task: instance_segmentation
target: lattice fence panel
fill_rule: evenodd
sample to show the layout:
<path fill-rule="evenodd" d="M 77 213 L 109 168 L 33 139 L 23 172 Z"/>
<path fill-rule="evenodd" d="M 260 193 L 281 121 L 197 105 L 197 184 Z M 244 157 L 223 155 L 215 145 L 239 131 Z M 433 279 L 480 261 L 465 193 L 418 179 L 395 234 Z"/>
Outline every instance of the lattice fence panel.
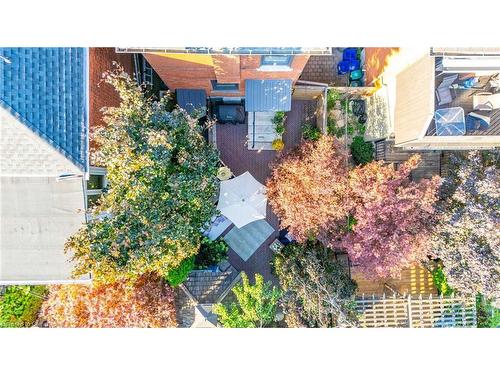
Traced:
<path fill-rule="evenodd" d="M 476 307 L 474 298 L 469 298 L 450 296 L 452 297 L 414 296 L 388 296 L 384 295 L 380 296 L 373 295 L 368 297 L 363 295 L 356 299 L 357 311 L 359 315 L 359 319 L 361 327 L 416 327 L 420 328 L 443 327 L 475 327 L 477 323 L 476 318 Z"/>

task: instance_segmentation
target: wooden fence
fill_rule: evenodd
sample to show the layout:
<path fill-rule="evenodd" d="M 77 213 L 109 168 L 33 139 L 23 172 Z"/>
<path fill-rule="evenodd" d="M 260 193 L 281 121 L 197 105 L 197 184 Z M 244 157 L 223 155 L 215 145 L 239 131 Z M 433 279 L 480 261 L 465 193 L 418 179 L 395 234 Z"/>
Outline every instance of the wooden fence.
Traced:
<path fill-rule="evenodd" d="M 477 323 L 476 308 L 475 297 L 459 297 L 453 296 L 447 297 L 430 295 L 426 296 L 419 295 L 397 296 L 376 295 L 368 296 L 363 295 L 356 298 L 356 308 L 359 315 L 359 319 L 361 327 L 406 327 L 421 328 L 444 327 L 476 327 Z"/>

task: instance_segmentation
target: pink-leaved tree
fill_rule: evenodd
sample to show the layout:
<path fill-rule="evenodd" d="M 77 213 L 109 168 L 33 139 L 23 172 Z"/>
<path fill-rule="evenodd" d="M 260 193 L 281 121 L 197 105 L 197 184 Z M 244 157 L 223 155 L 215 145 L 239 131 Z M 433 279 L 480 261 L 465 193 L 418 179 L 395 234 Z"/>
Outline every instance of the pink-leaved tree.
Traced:
<path fill-rule="evenodd" d="M 340 246 L 347 251 L 353 263 L 359 265 L 361 271 L 368 277 L 397 277 L 402 269 L 426 258 L 430 251 L 430 239 L 435 219 L 434 205 L 437 199 L 437 193 L 440 183 L 440 178 L 426 179 L 416 182 L 411 181 L 410 172 L 417 167 L 420 159 L 419 155 L 415 155 L 396 170 L 391 165 L 385 165 L 381 162 L 373 162 L 351 170 L 349 178 L 352 224 L 349 230 L 341 239 Z"/>

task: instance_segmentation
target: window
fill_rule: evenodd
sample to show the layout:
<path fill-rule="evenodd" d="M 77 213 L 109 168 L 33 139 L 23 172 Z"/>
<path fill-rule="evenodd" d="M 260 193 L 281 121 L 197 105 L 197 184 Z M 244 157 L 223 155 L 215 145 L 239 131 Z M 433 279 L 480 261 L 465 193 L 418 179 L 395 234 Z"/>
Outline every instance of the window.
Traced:
<path fill-rule="evenodd" d="M 290 67 L 293 56 L 291 55 L 264 55 L 262 56 L 261 57 L 261 67 L 264 66 L 272 66 L 277 67 L 275 66 L 286 67 Z"/>
<path fill-rule="evenodd" d="M 100 196 L 104 193 L 107 186 L 106 172 L 106 168 L 95 167 L 91 167 L 88 181 L 86 181 L 87 210 L 88 209 L 92 208 L 97 202 Z"/>
<path fill-rule="evenodd" d="M 211 82 L 213 90 L 216 91 L 239 91 L 239 84 L 237 83 L 220 83 L 216 81 L 218 80 L 212 80 Z"/>

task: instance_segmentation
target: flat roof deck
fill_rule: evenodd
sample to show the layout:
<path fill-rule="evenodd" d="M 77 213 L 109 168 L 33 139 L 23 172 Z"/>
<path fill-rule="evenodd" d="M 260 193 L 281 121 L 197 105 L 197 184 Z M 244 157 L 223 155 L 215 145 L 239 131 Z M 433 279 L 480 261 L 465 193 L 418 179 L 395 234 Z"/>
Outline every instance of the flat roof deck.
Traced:
<path fill-rule="evenodd" d="M 459 107 L 463 108 L 465 115 L 473 111 L 473 95 L 477 93 L 484 92 L 484 90 L 473 88 L 468 89 L 450 89 L 452 93 L 453 101 L 445 105 L 439 106 L 436 100 L 435 110 L 455 107 Z M 494 109 L 489 114 L 491 119 L 489 128 L 484 130 L 477 129 L 471 130 L 467 130 L 465 136 L 484 136 L 493 135 L 497 136 L 500 135 L 500 109 Z M 427 129 L 426 136 L 436 136 L 436 130 L 434 118 Z M 453 73 L 444 73 L 446 74 L 436 75 L 435 83 L 435 87 L 438 87 L 442 82 L 445 77 L 450 75 Z M 478 87 L 486 86 L 489 76 L 481 76 Z M 470 77 L 474 74 L 467 73 L 459 74 L 457 82 Z"/>

